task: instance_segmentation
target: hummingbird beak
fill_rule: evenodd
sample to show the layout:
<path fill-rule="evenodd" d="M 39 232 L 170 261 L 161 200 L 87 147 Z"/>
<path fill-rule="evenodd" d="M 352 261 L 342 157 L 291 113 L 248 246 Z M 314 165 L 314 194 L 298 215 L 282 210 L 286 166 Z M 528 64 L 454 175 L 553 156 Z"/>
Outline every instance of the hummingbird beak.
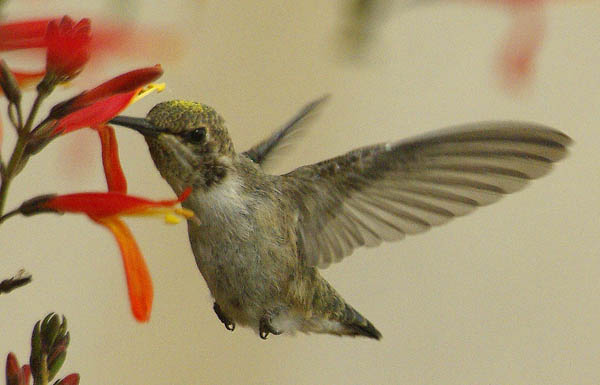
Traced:
<path fill-rule="evenodd" d="M 145 118 L 141 118 L 124 116 L 117 116 L 109 121 L 109 123 L 118 125 L 130 128 L 135 130 L 145 136 L 152 137 L 158 137 L 158 135 L 165 131 L 151 123 L 150 121 Z"/>

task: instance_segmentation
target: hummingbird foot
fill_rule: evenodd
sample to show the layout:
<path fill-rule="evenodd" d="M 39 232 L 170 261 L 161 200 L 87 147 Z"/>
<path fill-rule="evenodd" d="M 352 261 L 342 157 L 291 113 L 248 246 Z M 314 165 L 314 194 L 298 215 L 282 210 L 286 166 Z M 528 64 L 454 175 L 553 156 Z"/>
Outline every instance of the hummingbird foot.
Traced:
<path fill-rule="evenodd" d="M 259 335 L 261 339 L 266 340 L 269 334 L 278 335 L 282 334 L 282 331 L 276 329 L 272 326 L 271 321 L 271 317 L 269 316 L 264 316 L 260 319 L 259 326 Z"/>
<path fill-rule="evenodd" d="M 219 319 L 224 325 L 226 329 L 230 331 L 234 331 L 235 327 L 235 322 L 231 321 L 224 313 L 218 304 L 215 301 L 213 308 L 216 314 Z"/>

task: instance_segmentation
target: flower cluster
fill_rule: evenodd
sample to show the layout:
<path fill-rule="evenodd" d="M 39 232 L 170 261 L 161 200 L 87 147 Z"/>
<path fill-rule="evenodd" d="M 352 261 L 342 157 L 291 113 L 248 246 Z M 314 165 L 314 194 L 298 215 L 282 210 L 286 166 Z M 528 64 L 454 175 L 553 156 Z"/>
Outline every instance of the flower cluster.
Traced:
<path fill-rule="evenodd" d="M 34 384 L 46 384 L 53 379 L 61 368 L 66 358 L 66 350 L 69 344 L 70 338 L 67 328 L 67 323 L 64 317 L 60 317 L 56 314 L 50 313 L 42 321 L 38 321 L 34 327 L 31 340 L 31 352 L 29 364 L 20 366 L 18 361 L 14 353 L 9 353 L 6 362 L 6 385 L 30 385 L 32 376 L 34 380 Z M 78 385 L 80 377 L 78 373 L 73 373 L 53 383 L 56 385 Z"/>
<path fill-rule="evenodd" d="M 135 240 L 127 226 L 120 220 L 122 216 L 157 214 L 164 215 L 168 223 L 176 223 L 179 218 L 188 218 L 193 215 L 188 210 L 173 208 L 176 204 L 182 202 L 191 191 L 187 190 L 177 199 L 159 201 L 127 195 L 127 182 L 120 163 L 115 130 L 106 123 L 132 103 L 154 90 L 161 90 L 165 86 L 151 83 L 163 74 L 160 65 L 137 69 L 118 76 L 92 89 L 83 92 L 54 106 L 44 120 L 34 125 L 39 106 L 57 85 L 72 80 L 80 73 L 93 52 L 90 48 L 91 40 L 91 27 L 88 18 L 75 22 L 66 16 L 61 19 L 51 20 L 42 20 L 0 25 L 0 51 L 37 47 L 46 48 L 46 65 L 43 71 L 28 73 L 11 70 L 5 62 L 0 61 L 0 86 L 9 103 L 10 118 L 19 139 L 7 165 L 0 158 L 0 175 L 2 182 L 0 189 L 0 224 L 15 214 L 31 215 L 46 212 L 85 214 L 94 222 L 103 226 L 112 232 L 120 249 L 124 266 L 131 307 L 134 317 L 141 322 L 148 321 L 151 311 L 153 292 L 149 272 Z M 29 159 L 56 138 L 87 126 L 96 131 L 100 139 L 102 150 L 102 161 L 107 184 L 107 192 L 87 192 L 62 195 L 46 195 L 27 200 L 18 208 L 6 214 L 2 215 L 8 189 L 12 180 L 23 168 Z M 37 82 L 37 96 L 27 119 L 22 115 L 21 90 L 26 84 Z"/>

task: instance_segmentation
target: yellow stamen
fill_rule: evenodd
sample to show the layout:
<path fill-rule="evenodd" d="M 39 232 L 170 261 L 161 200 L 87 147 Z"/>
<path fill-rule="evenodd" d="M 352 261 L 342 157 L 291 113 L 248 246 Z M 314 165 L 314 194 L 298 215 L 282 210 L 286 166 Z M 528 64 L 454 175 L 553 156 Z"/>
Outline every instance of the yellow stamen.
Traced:
<path fill-rule="evenodd" d="M 152 207 L 139 212 L 134 211 L 129 213 L 123 213 L 120 215 L 129 216 L 164 216 L 165 223 L 170 224 L 176 224 L 180 222 L 182 218 L 188 219 L 193 217 L 194 213 L 190 210 L 184 208 L 158 207 Z"/>
<path fill-rule="evenodd" d="M 141 88 L 137 93 L 132 99 L 130 103 L 134 103 L 139 100 L 151 93 L 155 91 L 158 92 L 162 92 L 165 88 L 166 87 L 165 83 L 151 83 Z"/>
<path fill-rule="evenodd" d="M 192 212 L 191 210 L 184 208 L 175 208 L 175 213 L 181 216 L 186 218 L 190 218 L 194 216 L 193 210 Z"/>
<path fill-rule="evenodd" d="M 166 214 L 164 218 L 165 219 L 165 223 L 170 224 L 178 224 L 181 220 L 182 219 L 178 216 L 170 213 L 171 214 Z"/>

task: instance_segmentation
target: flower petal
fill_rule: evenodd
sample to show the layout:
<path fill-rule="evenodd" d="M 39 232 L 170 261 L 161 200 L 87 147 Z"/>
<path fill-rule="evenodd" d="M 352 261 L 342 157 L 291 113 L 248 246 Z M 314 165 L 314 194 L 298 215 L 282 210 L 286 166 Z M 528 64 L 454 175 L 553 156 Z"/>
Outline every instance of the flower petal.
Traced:
<path fill-rule="evenodd" d="M 118 150 L 118 146 L 114 130 L 110 125 L 100 125 L 95 127 L 101 141 L 102 153 L 102 161 L 108 188 L 109 191 L 125 193 L 127 192 L 127 182 L 120 163 Z"/>
<path fill-rule="evenodd" d="M 53 119 L 59 119 L 78 110 L 96 103 L 102 100 L 118 94 L 125 94 L 129 95 L 132 92 L 137 92 L 140 88 L 161 76 L 163 72 L 161 66 L 158 64 L 152 67 L 148 67 L 134 70 L 118 76 L 103 83 L 95 88 L 84 92 L 70 99 L 60 103 L 52 108 L 49 117 Z"/>
<path fill-rule="evenodd" d="M 35 48 L 45 47 L 45 37 L 47 26 L 52 19 L 40 19 L 38 20 L 33 20 L 14 22 L 0 25 L 0 51 L 5 51 L 18 49 Z"/>
<path fill-rule="evenodd" d="M 53 20 L 48 23 L 45 38 L 45 44 L 47 45 L 46 68 L 47 73 L 45 78 L 49 77 L 55 79 L 59 83 L 67 81 L 79 74 L 88 60 L 90 55 L 91 28 L 89 19 L 83 19 L 76 24 L 68 16 L 64 16 L 61 20 Z"/>
<path fill-rule="evenodd" d="M 118 243 L 122 256 L 127 283 L 131 309 L 135 318 L 140 322 L 147 322 L 150 316 L 153 299 L 153 289 L 150 275 L 143 257 L 140 252 L 136 242 L 128 228 L 121 220 L 116 217 L 96 219 L 99 224 L 106 226 L 113 234 Z"/>
<path fill-rule="evenodd" d="M 100 218 L 111 217 L 117 215 L 129 215 L 142 214 L 146 211 L 159 207 L 169 207 L 185 200 L 191 191 L 191 189 L 187 189 L 178 199 L 156 201 L 133 196 L 118 192 L 112 192 L 98 193 L 94 192 L 86 193 L 78 193 L 62 195 L 51 195 L 34 198 L 23 204 L 20 211 L 30 215 L 49 210 L 58 212 L 83 213 L 93 218 Z"/>
<path fill-rule="evenodd" d="M 68 133 L 81 128 L 97 126 L 105 123 L 117 115 L 128 106 L 133 98 L 135 97 L 136 91 L 132 91 L 127 93 L 119 94 L 106 98 L 88 106 L 77 110 L 61 119 L 52 131 L 51 136 Z"/>
<path fill-rule="evenodd" d="M 32 85 L 37 83 L 45 74 L 45 70 L 34 72 L 13 71 L 13 75 L 14 75 L 18 83 L 21 88 L 25 88 Z"/>

